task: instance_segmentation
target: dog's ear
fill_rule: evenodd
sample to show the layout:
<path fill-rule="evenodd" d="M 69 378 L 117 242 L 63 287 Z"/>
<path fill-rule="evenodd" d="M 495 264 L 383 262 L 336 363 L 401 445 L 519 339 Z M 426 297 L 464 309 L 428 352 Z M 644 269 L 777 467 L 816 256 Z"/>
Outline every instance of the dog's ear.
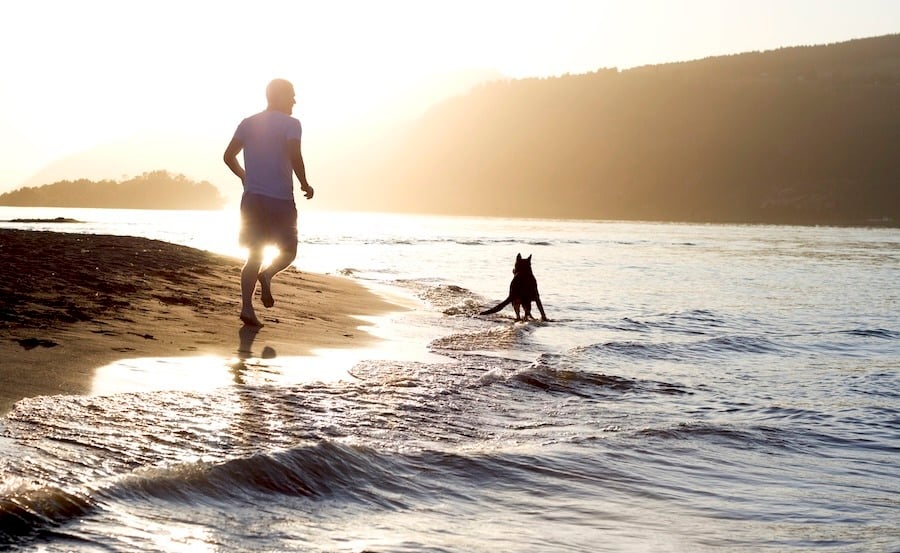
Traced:
<path fill-rule="evenodd" d="M 530 262 L 532 258 L 532 255 L 534 254 L 530 254 L 527 259 Z"/>
<path fill-rule="evenodd" d="M 519 254 L 518 252 L 516 260 L 519 261 L 523 260 L 522 259 L 520 252 Z"/>

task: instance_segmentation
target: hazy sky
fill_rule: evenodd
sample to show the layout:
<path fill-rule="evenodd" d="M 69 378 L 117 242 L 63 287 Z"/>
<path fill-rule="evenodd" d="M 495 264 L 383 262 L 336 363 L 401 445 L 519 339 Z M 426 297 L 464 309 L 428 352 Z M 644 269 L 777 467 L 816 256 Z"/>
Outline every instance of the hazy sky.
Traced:
<path fill-rule="evenodd" d="M 543 76 L 584 72 L 603 67 L 627 67 L 787 46 L 825 43 L 900 32 L 900 0 L 747 0 L 439 1 L 417 0 L 299 1 L 171 1 L 31 0 L 5 3 L 0 6 L 2 66 L 0 90 L 0 191 L 12 189 L 54 159 L 139 133 L 152 132 L 218 140 L 224 146 L 239 119 L 264 107 L 263 86 L 274 76 L 289 78 L 298 88 L 296 113 L 304 122 L 306 135 L 363 117 L 399 91 L 433 75 L 468 69 L 494 69 L 510 77 Z M 207 161 L 219 170 L 219 157 Z"/>

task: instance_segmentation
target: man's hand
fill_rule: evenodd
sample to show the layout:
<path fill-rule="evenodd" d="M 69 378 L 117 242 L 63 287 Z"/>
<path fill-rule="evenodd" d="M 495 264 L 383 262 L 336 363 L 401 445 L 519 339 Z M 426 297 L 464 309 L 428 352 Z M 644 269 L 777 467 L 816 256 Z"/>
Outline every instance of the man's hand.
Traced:
<path fill-rule="evenodd" d="M 314 189 L 308 184 L 306 184 L 301 186 L 301 191 L 305 193 L 306 200 L 307 199 L 312 199 L 314 195 Z"/>

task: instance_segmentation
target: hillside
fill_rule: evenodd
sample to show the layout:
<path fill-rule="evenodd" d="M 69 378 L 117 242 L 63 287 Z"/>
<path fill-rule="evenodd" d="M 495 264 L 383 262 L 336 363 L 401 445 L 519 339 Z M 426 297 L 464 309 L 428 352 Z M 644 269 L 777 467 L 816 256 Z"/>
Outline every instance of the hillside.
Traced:
<path fill-rule="evenodd" d="M 152 171 L 125 181 L 94 181 L 83 179 L 72 181 L 63 181 L 35 187 L 26 187 L 0 195 L 0 205 L 11 206 L 75 207 L 150 209 L 220 209 L 225 202 L 218 189 L 207 181 L 195 182 L 182 175 L 174 175 L 164 171 Z"/>
<path fill-rule="evenodd" d="M 326 176 L 340 190 L 344 208 L 484 215 L 697 221 L 839 224 L 900 223 L 900 34 L 823 46 L 789 48 L 627 70 L 603 69 L 589 74 L 491 83 L 435 106 L 411 127 L 401 128 L 347 159 L 353 161 Z"/>

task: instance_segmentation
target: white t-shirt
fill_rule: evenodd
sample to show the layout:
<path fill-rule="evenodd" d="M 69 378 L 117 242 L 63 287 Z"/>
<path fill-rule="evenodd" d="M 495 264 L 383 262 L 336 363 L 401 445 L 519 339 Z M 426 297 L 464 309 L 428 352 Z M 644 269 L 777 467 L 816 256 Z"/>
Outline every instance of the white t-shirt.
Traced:
<path fill-rule="evenodd" d="M 253 193 L 280 199 L 293 200 L 293 175 L 287 143 L 288 140 L 300 140 L 302 131 L 300 121 L 280 111 L 266 110 L 245 119 L 240 123 L 233 137 L 242 142 L 245 173 L 244 184 L 244 194 Z"/>

